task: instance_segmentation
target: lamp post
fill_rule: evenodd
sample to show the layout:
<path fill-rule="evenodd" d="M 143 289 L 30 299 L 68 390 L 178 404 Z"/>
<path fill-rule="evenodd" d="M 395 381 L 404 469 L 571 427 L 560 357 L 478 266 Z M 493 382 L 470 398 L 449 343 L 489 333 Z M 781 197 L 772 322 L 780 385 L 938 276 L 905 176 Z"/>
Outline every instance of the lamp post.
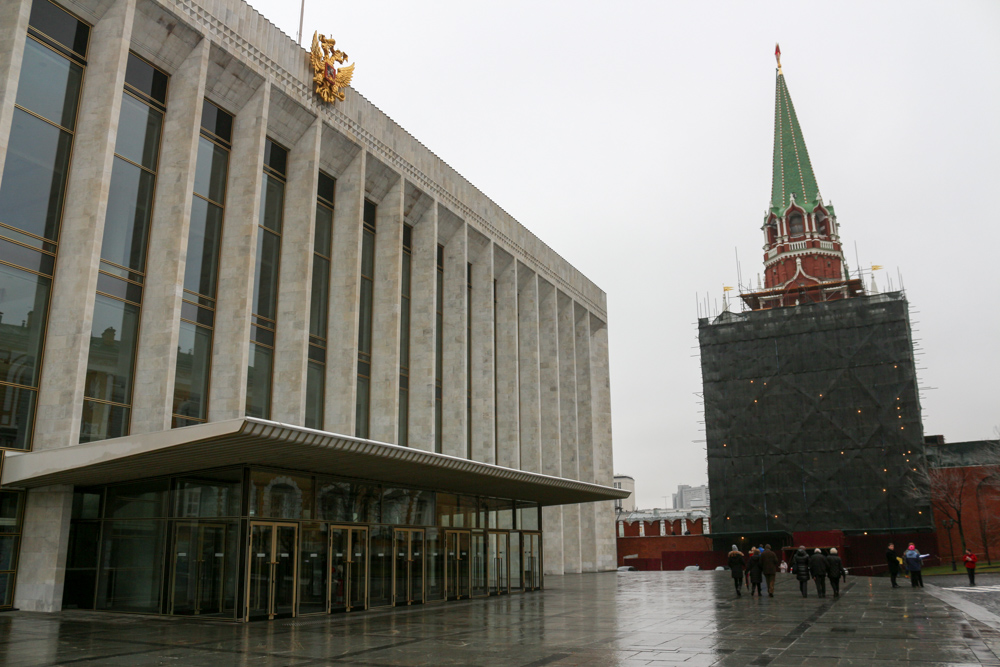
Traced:
<path fill-rule="evenodd" d="M 952 570 L 957 571 L 954 551 L 953 546 L 951 528 L 955 525 L 955 521 L 951 519 L 946 519 L 941 522 L 948 532 L 949 546 L 950 555 L 951 555 Z"/>

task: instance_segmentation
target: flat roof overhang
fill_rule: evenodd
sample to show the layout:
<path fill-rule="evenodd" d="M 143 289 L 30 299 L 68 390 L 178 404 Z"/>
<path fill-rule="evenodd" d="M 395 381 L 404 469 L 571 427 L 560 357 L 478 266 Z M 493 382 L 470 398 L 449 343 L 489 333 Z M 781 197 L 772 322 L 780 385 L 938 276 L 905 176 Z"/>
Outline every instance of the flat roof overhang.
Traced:
<path fill-rule="evenodd" d="M 300 470 L 402 486 L 419 487 L 445 492 L 502 497 L 554 505 L 611 500 L 628 497 L 629 492 L 605 486 L 514 469 L 426 451 L 253 418 L 241 418 L 28 453 L 7 451 L 0 480 L 3 486 L 25 488 L 67 484 L 86 486 L 105 484 L 242 464 Z"/>

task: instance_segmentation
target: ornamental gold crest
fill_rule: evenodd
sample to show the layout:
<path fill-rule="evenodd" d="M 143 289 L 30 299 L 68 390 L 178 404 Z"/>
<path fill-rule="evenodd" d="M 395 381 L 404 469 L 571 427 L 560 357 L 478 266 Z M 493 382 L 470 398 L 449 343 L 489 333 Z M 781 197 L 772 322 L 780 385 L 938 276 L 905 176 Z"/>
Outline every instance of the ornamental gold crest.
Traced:
<path fill-rule="evenodd" d="M 327 103 L 332 103 L 337 100 L 344 101 L 345 97 L 344 89 L 349 85 L 352 79 L 355 65 L 337 67 L 347 61 L 348 57 L 346 53 L 335 48 L 335 40 L 314 32 L 310 57 L 310 61 L 314 71 L 314 89 L 317 95 Z"/>

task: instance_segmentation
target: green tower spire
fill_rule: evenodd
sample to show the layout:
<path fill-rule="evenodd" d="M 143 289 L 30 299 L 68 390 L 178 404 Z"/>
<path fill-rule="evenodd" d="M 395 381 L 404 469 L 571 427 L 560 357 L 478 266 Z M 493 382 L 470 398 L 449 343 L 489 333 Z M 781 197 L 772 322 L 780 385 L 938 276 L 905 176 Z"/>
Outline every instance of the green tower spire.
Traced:
<path fill-rule="evenodd" d="M 796 204 L 810 211 L 818 202 L 819 190 L 802 133 L 784 77 L 779 58 L 776 85 L 775 118 L 772 187 L 770 210 L 777 215 L 782 215 L 790 203 L 790 197 L 794 193 Z M 776 49 L 776 56 L 780 56 L 780 51 Z"/>

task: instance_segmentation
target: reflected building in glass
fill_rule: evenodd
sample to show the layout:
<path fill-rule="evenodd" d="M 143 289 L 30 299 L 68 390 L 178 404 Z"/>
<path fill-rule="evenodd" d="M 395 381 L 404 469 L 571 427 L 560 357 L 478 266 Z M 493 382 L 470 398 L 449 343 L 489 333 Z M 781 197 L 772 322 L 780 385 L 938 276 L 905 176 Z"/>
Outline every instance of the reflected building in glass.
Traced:
<path fill-rule="evenodd" d="M 411 605 L 539 590 L 546 574 L 608 570 L 615 566 L 611 436 L 606 294 L 352 88 L 335 106 L 314 95 L 309 55 L 241 0 L 13 0 L 0 7 L 0 315 L 0 608 L 45 611 L 74 608 L 249 620 Z"/>

